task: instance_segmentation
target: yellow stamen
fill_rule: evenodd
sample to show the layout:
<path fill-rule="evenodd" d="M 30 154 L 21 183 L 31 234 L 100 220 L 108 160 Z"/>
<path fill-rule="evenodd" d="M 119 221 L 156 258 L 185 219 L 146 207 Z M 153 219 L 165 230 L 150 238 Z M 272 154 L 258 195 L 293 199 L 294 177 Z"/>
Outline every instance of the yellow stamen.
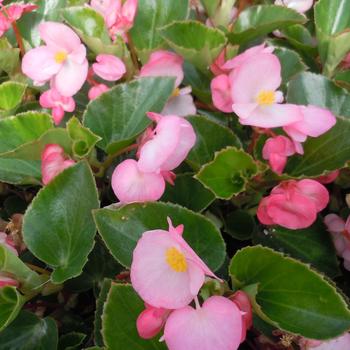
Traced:
<path fill-rule="evenodd" d="M 187 262 L 184 254 L 174 247 L 167 249 L 165 254 L 166 256 L 166 261 L 171 268 L 175 271 L 178 272 L 186 272 L 187 270 Z"/>
<path fill-rule="evenodd" d="M 270 90 L 262 90 L 258 95 L 256 100 L 259 105 L 271 105 L 274 103 L 275 103 L 276 98 L 275 96 L 275 92 Z"/>
<path fill-rule="evenodd" d="M 63 51 L 60 51 L 55 54 L 55 59 L 56 63 L 60 64 L 64 62 L 67 58 L 67 53 Z"/>
<path fill-rule="evenodd" d="M 175 88 L 175 89 L 172 94 L 172 97 L 176 97 L 180 95 L 180 89 L 179 88 Z"/>

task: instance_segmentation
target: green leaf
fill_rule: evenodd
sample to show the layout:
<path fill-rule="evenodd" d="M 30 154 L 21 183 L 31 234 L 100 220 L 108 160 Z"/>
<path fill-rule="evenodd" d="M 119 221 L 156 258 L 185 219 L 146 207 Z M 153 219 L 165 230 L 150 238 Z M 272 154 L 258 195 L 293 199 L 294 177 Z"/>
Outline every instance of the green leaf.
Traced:
<path fill-rule="evenodd" d="M 217 152 L 228 146 L 234 146 L 240 149 L 241 145 L 239 138 L 228 128 L 212 121 L 205 117 L 201 116 L 193 116 L 186 118 L 192 125 L 196 133 L 197 138 L 195 146 L 192 149 L 187 158 L 187 162 L 196 170 L 213 159 L 216 151 Z"/>
<path fill-rule="evenodd" d="M 13 73 L 18 66 L 19 62 L 19 58 L 20 50 L 17 48 L 13 48 L 5 37 L 4 37 L 0 39 L 0 71 L 4 71 L 8 74 L 9 74 Z"/>
<path fill-rule="evenodd" d="M 320 219 L 313 225 L 308 228 L 300 230 L 290 230 L 277 226 L 273 228 L 265 229 L 261 232 L 257 233 L 254 238 L 254 243 L 259 243 L 265 246 L 270 247 L 280 252 L 288 254 L 292 257 L 310 264 L 318 270 L 325 273 L 332 278 L 338 276 L 340 272 L 337 259 L 336 254 L 332 240 L 324 225 Z"/>
<path fill-rule="evenodd" d="M 80 158 L 86 157 L 92 150 L 97 142 L 102 138 L 96 135 L 87 128 L 81 125 L 80 121 L 76 117 L 72 117 L 67 124 L 67 130 L 70 137 L 73 141 L 72 150 L 74 155 Z"/>
<path fill-rule="evenodd" d="M 41 178 L 41 163 L 40 161 L 13 159 L 0 158 L 0 181 L 3 182 L 16 185 L 23 185 L 34 184 L 39 185 Z"/>
<path fill-rule="evenodd" d="M 24 84 L 13 81 L 6 81 L 0 85 L 0 109 L 7 111 L 13 110 L 21 101 L 23 97 L 24 93 L 26 89 L 26 85 Z"/>
<path fill-rule="evenodd" d="M 53 126 L 52 119 L 50 115 L 44 113 L 34 112 L 26 112 L 28 113 L 19 114 L 13 117 L 10 117 L 0 120 L 0 153 L 11 151 L 23 144 L 36 140 Z"/>
<path fill-rule="evenodd" d="M 309 31 L 306 27 L 302 25 L 297 24 L 295 25 L 289 26 L 283 29 L 282 33 L 290 44 L 299 51 L 300 51 L 312 56 L 317 56 L 317 50 L 314 39 Z"/>
<path fill-rule="evenodd" d="M 212 192 L 206 189 L 198 180 L 194 179 L 193 174 L 180 174 L 176 176 L 175 186 L 167 185 L 166 190 L 161 199 L 164 202 L 170 202 L 184 206 L 191 210 L 200 212 L 207 208 L 210 204 L 214 201 L 215 197 Z"/>
<path fill-rule="evenodd" d="M 7 286 L 0 288 L 0 331 L 7 327 L 17 316 L 21 309 L 25 301 L 24 297 L 17 291 L 15 287 Z"/>
<path fill-rule="evenodd" d="M 145 340 L 139 337 L 136 327 L 136 320 L 138 316 L 144 309 L 144 304 L 130 285 L 122 284 L 112 284 L 104 309 L 103 320 L 103 327 L 102 329 L 104 341 L 109 350 L 130 349 L 149 350 L 153 350 L 157 349 L 162 350 L 166 350 L 166 345 L 157 339 Z"/>
<path fill-rule="evenodd" d="M 115 207 L 109 207 L 98 210 L 94 212 L 94 217 L 100 234 L 114 257 L 124 266 L 129 267 L 132 261 L 132 254 L 138 240 L 145 231 L 157 229 L 168 229 L 167 216 L 172 219 L 174 226 L 184 224 L 184 237 L 187 242 L 208 265 L 211 269 L 215 271 L 221 267 L 225 257 L 225 245 L 220 233 L 213 223 L 205 217 L 180 206 L 169 203 L 154 202 L 156 203 L 138 203 Z"/>
<path fill-rule="evenodd" d="M 319 50 L 321 59 L 324 66 L 324 71 L 326 75 L 331 76 L 337 66 L 348 52 L 350 49 L 350 35 L 349 31 L 350 25 L 350 0 L 321 0 L 316 3 L 314 10 L 315 14 L 315 24 Z"/>
<path fill-rule="evenodd" d="M 142 133 L 151 122 L 146 115 L 147 111 L 160 112 L 173 91 L 174 85 L 174 79 L 162 77 L 149 77 L 138 79 L 126 84 L 120 84 L 110 90 L 94 100 L 90 102 L 84 114 L 84 125 L 94 133 L 102 138 L 97 145 L 110 154 L 118 151 L 131 144 L 141 132 Z"/>
<path fill-rule="evenodd" d="M 20 287 L 21 291 L 28 292 L 33 290 L 37 288 L 43 284 L 44 278 L 40 276 L 35 272 L 28 267 L 22 260 L 10 251 L 4 247 L 5 246 L 0 245 L 0 271 L 11 275 L 20 282 Z"/>
<path fill-rule="evenodd" d="M 244 190 L 248 180 L 258 172 L 258 168 L 255 162 L 251 156 L 243 151 L 233 147 L 228 147 L 217 153 L 216 152 L 214 160 L 204 165 L 195 177 L 207 188 L 213 192 L 217 198 L 228 199 Z"/>
<path fill-rule="evenodd" d="M 58 332 L 56 323 L 53 319 L 49 317 L 41 319 L 34 314 L 23 310 L 8 328 L 0 333 L 0 342 L 2 350 L 57 350 Z"/>
<path fill-rule="evenodd" d="M 258 246 L 244 248 L 237 252 L 233 258 L 229 270 L 235 287 L 244 288 L 249 292 L 256 293 L 253 301 L 255 312 L 267 322 L 283 330 L 313 339 L 329 339 L 339 336 L 350 328 L 350 312 L 346 303 L 333 285 L 327 282 L 324 277 L 312 270 L 307 265 L 285 256 L 269 248 Z"/>
<path fill-rule="evenodd" d="M 71 332 L 66 334 L 65 334 L 60 337 L 58 345 L 58 350 L 80 350 L 81 346 L 84 341 L 86 337 L 85 333 Z"/>
<path fill-rule="evenodd" d="M 99 207 L 98 196 L 94 179 L 90 168 L 85 162 L 81 162 L 71 167 L 66 169 L 41 190 L 26 211 L 23 224 L 23 232 L 24 240 L 29 249 L 35 256 L 49 265 L 54 269 L 51 277 L 52 283 L 61 283 L 80 274 L 89 254 L 93 247 L 96 228 L 90 211 Z"/>
<path fill-rule="evenodd" d="M 173 49 L 185 59 L 201 70 L 205 72 L 222 50 L 226 43 L 226 39 L 224 33 L 217 29 L 208 27 L 201 23 L 196 21 L 178 21 L 161 28 L 160 32 L 162 36 L 171 48 Z"/>
<path fill-rule="evenodd" d="M 228 34 L 229 41 L 234 44 L 240 44 L 248 42 L 255 38 L 263 36 L 275 30 L 284 28 L 294 24 L 302 24 L 306 21 L 306 17 L 293 10 L 283 6 L 267 5 L 250 6 L 241 13 L 235 23 L 232 32 Z"/>
<path fill-rule="evenodd" d="M 176 20 L 183 20 L 187 18 L 189 10 L 189 0 L 179 0 L 175 1 L 171 0 L 138 0 L 138 12 L 133 27 L 130 32 L 134 44 L 137 50 L 138 55 L 143 63 L 146 62 L 151 52 L 167 47 L 166 43 L 159 33 L 158 29 Z"/>

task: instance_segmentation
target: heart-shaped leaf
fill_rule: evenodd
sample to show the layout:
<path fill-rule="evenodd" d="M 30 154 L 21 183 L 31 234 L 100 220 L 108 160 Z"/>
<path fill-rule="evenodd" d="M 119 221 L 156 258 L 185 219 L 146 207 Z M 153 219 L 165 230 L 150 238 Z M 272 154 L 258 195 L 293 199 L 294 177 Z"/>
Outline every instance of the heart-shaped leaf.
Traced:
<path fill-rule="evenodd" d="M 25 298 L 19 293 L 15 287 L 6 286 L 1 288 L 0 289 L 0 331 L 7 327 L 16 317 L 20 311 L 22 306 L 25 302 Z"/>
<path fill-rule="evenodd" d="M 10 81 L 6 81 L 0 85 L 0 109 L 7 111 L 14 109 L 21 101 L 23 97 L 24 93 L 26 89 L 26 85 L 18 82 Z"/>

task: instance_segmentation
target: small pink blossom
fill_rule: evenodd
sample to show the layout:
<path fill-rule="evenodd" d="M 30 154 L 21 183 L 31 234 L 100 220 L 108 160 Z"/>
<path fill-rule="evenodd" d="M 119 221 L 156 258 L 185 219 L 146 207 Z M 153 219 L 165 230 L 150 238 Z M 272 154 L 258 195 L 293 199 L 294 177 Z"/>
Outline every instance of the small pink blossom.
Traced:
<path fill-rule="evenodd" d="M 275 137 L 267 139 L 263 148 L 262 152 L 264 160 L 268 160 L 272 170 L 278 174 L 282 174 L 283 171 L 287 162 L 287 157 L 291 156 L 296 153 L 295 146 L 291 140 L 284 136 L 279 135 Z"/>
<path fill-rule="evenodd" d="M 1 274 L 0 275 L 0 288 L 8 286 L 18 287 L 19 286 L 19 282 L 16 280 L 9 277 L 5 276 Z"/>
<path fill-rule="evenodd" d="M 39 101 L 40 104 L 43 108 L 52 109 L 52 114 L 55 125 L 59 125 L 64 117 L 65 112 L 73 112 L 76 106 L 73 98 L 71 97 L 62 96 L 59 92 L 53 89 L 51 89 L 41 94 Z"/>
<path fill-rule="evenodd" d="M 159 229 L 145 232 L 139 240 L 133 253 L 133 259 L 131 267 L 131 280 L 133 287 L 143 300 L 157 308 L 174 309 L 183 307 L 189 304 L 198 293 L 203 284 L 206 275 L 216 278 L 214 274 L 198 256 L 182 237 L 183 229 L 183 225 L 174 228 L 169 218 L 169 231 Z"/>
<path fill-rule="evenodd" d="M 67 26 L 61 23 L 53 22 L 44 22 L 39 25 L 39 30 L 40 36 L 46 45 L 35 48 L 26 53 L 22 62 L 22 69 L 23 73 L 33 80 L 36 85 L 42 85 L 50 81 L 51 87 L 57 91 L 63 96 L 70 97 L 77 93 L 85 82 L 88 72 L 88 62 L 86 58 L 86 50 L 85 46 L 81 44 L 79 37 Z"/>
<path fill-rule="evenodd" d="M 41 157 L 42 165 L 41 167 L 42 171 L 42 181 L 44 185 L 46 185 L 65 169 L 75 164 L 73 160 L 67 158 L 64 153 L 64 149 L 59 145 L 53 144 L 46 145 Z"/>
<path fill-rule="evenodd" d="M 143 144 L 139 151 L 139 155 L 138 168 L 143 172 L 148 173 L 166 171 L 171 171 L 181 164 L 188 154 L 196 141 L 196 135 L 192 126 L 186 119 L 173 115 L 165 116 L 155 113 L 150 113 L 146 113 L 152 120 L 156 121 L 157 125 L 150 136 L 150 139 Z"/>
<path fill-rule="evenodd" d="M 292 9 L 301 13 L 303 13 L 309 10 L 313 5 L 313 0 L 275 0 L 275 5 L 279 5 L 287 7 Z"/>
<path fill-rule="evenodd" d="M 202 306 L 195 309 L 190 306 L 187 306 L 172 312 L 167 320 L 164 331 L 164 338 L 169 350 L 187 350 L 191 349 L 210 350 L 234 350 L 238 349 L 240 343 L 243 326 L 241 312 L 235 303 L 224 297 L 220 296 L 212 296 L 205 301 Z"/>
<path fill-rule="evenodd" d="M 126 73 L 126 69 L 124 64 L 122 60 L 117 57 L 113 55 L 105 54 L 101 54 L 96 57 L 97 62 L 92 65 L 94 73 L 104 80 L 110 81 L 114 81 L 118 80 Z"/>
<path fill-rule="evenodd" d="M 322 176 L 319 176 L 316 180 L 323 184 L 329 184 L 335 181 L 339 175 L 340 173 L 340 171 L 338 170 L 336 170 L 334 171 Z"/>
<path fill-rule="evenodd" d="M 222 74 L 215 77 L 211 82 L 211 90 L 213 103 L 216 108 L 225 113 L 232 113 L 233 111 L 232 107 L 233 103 L 232 97 L 231 80 L 229 75 Z"/>
<path fill-rule="evenodd" d="M 168 316 L 171 311 L 163 308 L 156 308 L 150 305 L 146 305 L 146 309 L 138 316 L 136 324 L 138 333 L 141 338 L 146 339 L 150 339 L 156 336 L 161 330 L 164 326 Z"/>
<path fill-rule="evenodd" d="M 0 245 L 4 246 L 5 247 L 9 250 L 14 254 L 17 256 L 18 256 L 18 253 L 15 247 L 15 245 L 11 237 L 5 233 L 4 232 L 0 232 Z"/>
<path fill-rule="evenodd" d="M 156 201 L 163 195 L 165 188 L 165 181 L 161 173 L 149 172 L 147 173 L 140 170 L 137 161 L 132 159 L 128 159 L 120 163 L 115 169 L 112 176 L 112 187 L 115 194 L 121 203 Z"/>
<path fill-rule="evenodd" d="M 279 225 L 291 229 L 300 229 L 308 227 L 315 221 L 318 213 L 326 207 L 329 201 L 329 195 L 327 189 L 317 181 L 306 179 L 299 181 L 292 180 L 283 182 L 274 188 L 269 196 L 264 198 L 259 205 L 257 213 L 258 218 L 261 223 L 267 225 Z"/>
<path fill-rule="evenodd" d="M 93 86 L 89 89 L 88 96 L 90 100 L 93 100 L 100 96 L 103 93 L 109 90 L 109 87 L 104 84 L 98 84 L 94 86 Z"/>

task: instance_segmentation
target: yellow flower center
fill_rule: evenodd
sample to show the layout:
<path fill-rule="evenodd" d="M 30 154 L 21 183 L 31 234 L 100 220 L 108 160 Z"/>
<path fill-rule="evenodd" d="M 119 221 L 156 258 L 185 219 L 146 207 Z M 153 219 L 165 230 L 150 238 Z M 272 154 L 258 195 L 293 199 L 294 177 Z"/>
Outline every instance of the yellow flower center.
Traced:
<path fill-rule="evenodd" d="M 179 88 L 175 88 L 175 89 L 172 94 L 172 97 L 176 97 L 180 95 L 180 89 Z"/>
<path fill-rule="evenodd" d="M 270 105 L 274 103 L 275 103 L 276 98 L 275 97 L 275 92 L 270 90 L 262 90 L 258 95 L 256 100 L 259 105 Z"/>
<path fill-rule="evenodd" d="M 63 51 L 60 51 L 56 53 L 54 58 L 55 58 L 56 63 L 60 64 L 64 62 L 67 58 L 67 53 Z"/>
<path fill-rule="evenodd" d="M 167 249 L 165 254 L 166 256 L 166 261 L 171 268 L 175 271 L 178 272 L 186 272 L 187 270 L 187 262 L 184 254 L 174 247 Z"/>

